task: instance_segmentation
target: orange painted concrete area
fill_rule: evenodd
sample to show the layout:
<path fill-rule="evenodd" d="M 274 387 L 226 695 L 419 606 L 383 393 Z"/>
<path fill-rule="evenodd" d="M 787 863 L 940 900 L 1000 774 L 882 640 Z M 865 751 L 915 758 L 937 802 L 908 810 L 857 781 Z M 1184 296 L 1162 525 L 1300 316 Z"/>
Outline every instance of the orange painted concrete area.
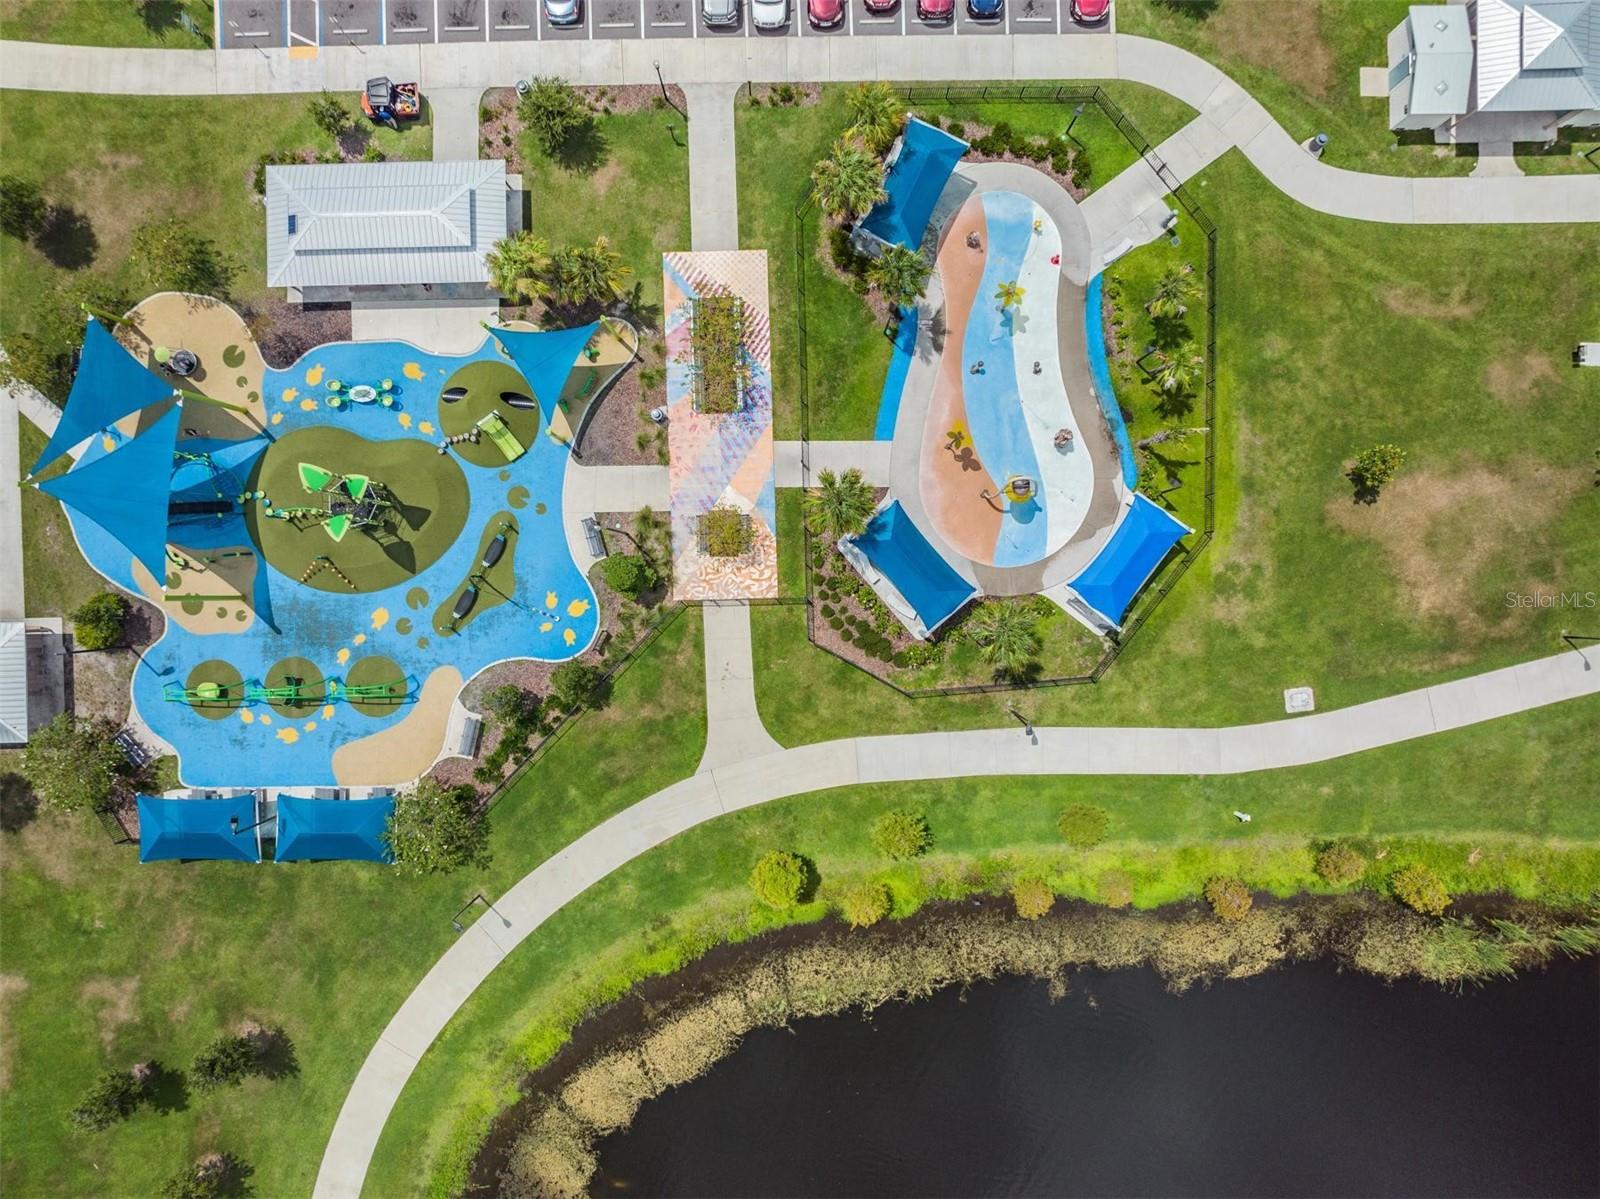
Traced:
<path fill-rule="evenodd" d="M 983 491 L 997 491 L 996 483 L 973 450 L 965 403 L 963 347 L 967 324 L 985 266 L 988 238 L 981 197 L 973 195 L 950 221 L 936 263 L 945 293 L 946 328 L 942 353 L 929 404 L 922 450 L 921 488 L 923 504 L 935 527 L 957 553 L 980 562 L 993 561 L 1003 514 L 980 495 Z M 964 433 L 964 443 L 952 447 L 951 431 Z M 968 235 L 977 234 L 981 248 L 967 246 Z"/>

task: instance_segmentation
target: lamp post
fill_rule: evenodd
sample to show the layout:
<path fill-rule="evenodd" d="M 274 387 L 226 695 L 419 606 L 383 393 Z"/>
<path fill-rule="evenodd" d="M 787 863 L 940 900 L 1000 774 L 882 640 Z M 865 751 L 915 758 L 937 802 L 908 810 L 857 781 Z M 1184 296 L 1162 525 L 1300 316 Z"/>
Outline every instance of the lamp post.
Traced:
<path fill-rule="evenodd" d="M 1030 719 L 1019 712 L 1012 706 L 1008 705 L 1006 710 L 1023 725 L 1025 736 L 1033 740 L 1035 736 L 1034 728 Z"/>
<path fill-rule="evenodd" d="M 1086 103 L 1080 103 L 1075 108 L 1071 119 L 1064 133 L 1064 137 L 1072 137 L 1072 130 L 1075 123 L 1083 114 L 1086 107 Z M 1075 142 L 1079 139 L 1072 138 Z"/>
<path fill-rule="evenodd" d="M 454 931 L 459 934 L 465 931 L 465 927 L 461 922 L 461 917 L 476 904 L 481 902 L 488 911 L 492 912 L 501 920 L 504 927 L 508 928 L 512 927 L 511 922 L 502 915 L 484 895 L 480 892 L 467 901 L 451 919 L 451 925 Z"/>
<path fill-rule="evenodd" d="M 652 65 L 658 78 L 658 82 L 663 100 L 687 121 L 687 114 L 681 109 L 676 104 L 671 98 L 666 88 L 659 60 L 652 60 Z"/>
<path fill-rule="evenodd" d="M 1590 661 L 1578 642 L 1600 643 L 1600 636 L 1594 636 L 1571 633 L 1565 629 L 1561 629 L 1559 635 L 1562 640 L 1583 658 L 1585 670 L 1593 669 Z"/>
<path fill-rule="evenodd" d="M 248 826 L 241 827 L 238 815 L 231 815 L 229 819 L 229 824 L 232 835 L 237 836 L 244 832 L 251 831 L 275 820 L 275 815 L 264 818 Z"/>

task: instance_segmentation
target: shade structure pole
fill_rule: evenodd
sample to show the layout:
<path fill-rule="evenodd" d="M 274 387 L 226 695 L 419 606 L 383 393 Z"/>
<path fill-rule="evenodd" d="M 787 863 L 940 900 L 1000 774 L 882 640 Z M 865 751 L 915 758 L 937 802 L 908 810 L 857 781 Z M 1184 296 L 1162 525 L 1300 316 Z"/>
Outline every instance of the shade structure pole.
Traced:
<path fill-rule="evenodd" d="M 248 407 L 230 403 L 196 392 L 185 389 L 177 388 L 177 393 L 185 399 L 193 400 L 213 405 L 242 414 L 248 415 L 249 411 Z"/>

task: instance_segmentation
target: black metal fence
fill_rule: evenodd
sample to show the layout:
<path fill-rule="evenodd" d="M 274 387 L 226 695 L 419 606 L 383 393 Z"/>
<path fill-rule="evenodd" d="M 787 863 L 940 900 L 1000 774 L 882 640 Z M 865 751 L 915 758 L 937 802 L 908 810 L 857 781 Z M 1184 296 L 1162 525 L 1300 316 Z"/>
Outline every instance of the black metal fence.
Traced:
<path fill-rule="evenodd" d="M 1099 86 L 1009 85 L 903 85 L 895 90 L 909 104 L 962 101 L 1095 106 L 1131 146 L 1206 237 L 1204 284 L 1206 315 L 1203 396 L 1203 524 L 1178 556 L 1169 556 L 1137 598 L 1121 629 L 1109 635 L 1107 648 L 1093 668 L 1081 675 L 931 688 L 905 688 L 823 644 L 816 635 L 818 614 L 813 585 L 813 537 L 803 522 L 806 619 L 808 638 L 815 647 L 859 670 L 908 699 L 1019 691 L 1098 682 L 1210 543 L 1215 531 L 1216 308 L 1216 225 L 1125 112 Z M 807 191 L 795 204 L 794 243 L 798 385 L 801 433 L 802 487 L 810 486 L 810 378 L 807 339 L 807 278 L 815 260 L 817 209 Z"/>

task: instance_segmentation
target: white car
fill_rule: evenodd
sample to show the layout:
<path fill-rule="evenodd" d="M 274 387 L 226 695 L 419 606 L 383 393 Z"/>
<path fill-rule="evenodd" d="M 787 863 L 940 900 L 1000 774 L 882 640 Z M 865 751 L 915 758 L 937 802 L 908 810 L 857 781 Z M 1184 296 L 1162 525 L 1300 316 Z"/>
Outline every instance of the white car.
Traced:
<path fill-rule="evenodd" d="M 779 30 L 788 25 L 790 18 L 789 0 L 751 0 L 750 9 L 752 25 L 759 30 Z"/>

